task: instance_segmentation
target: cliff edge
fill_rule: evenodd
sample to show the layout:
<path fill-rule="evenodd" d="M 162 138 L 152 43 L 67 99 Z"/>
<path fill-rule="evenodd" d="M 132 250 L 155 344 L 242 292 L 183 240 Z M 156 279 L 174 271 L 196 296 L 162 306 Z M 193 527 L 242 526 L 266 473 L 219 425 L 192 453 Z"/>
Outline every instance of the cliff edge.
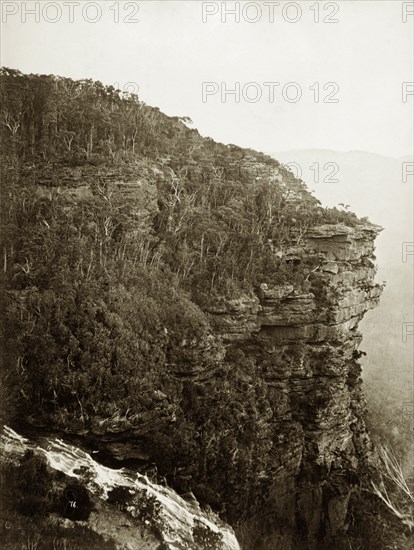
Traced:
<path fill-rule="evenodd" d="M 11 125 L 1 125 L 3 334 L 4 390 L 3 420 L 25 436 L 59 437 L 93 454 L 95 459 L 110 468 L 127 467 L 142 473 L 150 469 L 157 481 L 169 484 L 178 494 L 191 494 L 204 507 L 211 508 L 233 527 L 244 548 L 317 549 L 342 544 L 349 524 L 349 502 L 372 449 L 364 424 L 364 401 L 361 389 L 358 324 L 366 311 L 377 305 L 383 287 L 375 283 L 374 242 L 381 228 L 342 209 L 326 209 L 286 167 L 264 154 L 204 138 L 183 119 L 167 116 L 128 94 L 96 82 L 20 73 L 6 68 L 1 73 L 1 98 Z"/>

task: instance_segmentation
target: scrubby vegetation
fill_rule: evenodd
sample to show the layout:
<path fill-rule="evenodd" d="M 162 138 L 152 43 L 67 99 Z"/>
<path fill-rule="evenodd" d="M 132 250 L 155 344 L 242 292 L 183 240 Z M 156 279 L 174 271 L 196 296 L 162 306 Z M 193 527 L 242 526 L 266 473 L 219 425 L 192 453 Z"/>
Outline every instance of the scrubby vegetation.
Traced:
<path fill-rule="evenodd" d="M 26 550 L 76 550 L 80 548 L 99 548 L 103 550 L 114 550 L 115 546 L 82 524 L 76 524 L 75 520 L 86 519 L 91 509 L 86 488 L 69 484 L 57 473 L 50 470 L 42 457 L 28 452 L 19 463 L 2 462 L 0 468 L 0 537 L 3 550 L 13 550 L 19 548 Z M 74 522 L 71 526 L 65 525 L 57 519 L 51 520 L 51 514 L 57 518 L 70 517 Z M 71 513 L 67 514 L 69 502 L 67 496 L 72 499 Z"/>
<path fill-rule="evenodd" d="M 402 525 L 400 519 L 395 516 L 380 499 L 369 491 L 362 491 L 352 497 L 350 507 L 352 511 L 347 539 L 343 546 L 344 549 L 350 547 L 356 550 L 408 550 L 412 548 L 414 541 L 414 532 L 407 527 Z"/>
<path fill-rule="evenodd" d="M 195 524 L 193 531 L 193 535 L 194 543 L 198 546 L 196 547 L 205 550 L 219 550 L 222 546 L 222 537 L 221 533 L 212 531 L 212 530 L 200 522 Z"/>
<path fill-rule="evenodd" d="M 248 383 L 255 369 L 240 355 L 217 361 L 223 352 L 211 343 L 209 321 L 199 306 L 211 300 L 246 293 L 262 281 L 303 283 L 314 267 L 289 265 L 273 252 L 300 244 L 305 229 L 318 221 L 358 223 L 353 215 L 323 210 L 301 182 L 278 163 L 264 155 L 204 139 L 180 119 L 168 117 L 132 96 L 95 82 L 44 76 L 26 76 L 6 68 L 1 74 L 2 220 L 2 250 L 3 318 L 6 397 L 5 416 L 11 420 L 17 415 L 32 423 L 79 431 L 89 429 L 93 421 L 139 426 L 149 415 L 156 428 L 145 437 L 154 461 L 171 482 L 186 487 L 175 473 L 177 465 L 191 475 L 196 496 L 213 505 L 226 500 L 229 514 L 245 513 L 265 496 L 260 476 L 261 417 L 270 409 L 265 389 Z M 201 385 L 187 378 L 195 367 L 215 370 L 215 381 Z"/>
<path fill-rule="evenodd" d="M 117 487 L 108 493 L 108 502 L 116 505 L 119 510 L 124 511 L 137 518 L 157 535 L 161 537 L 162 533 L 163 521 L 161 517 L 161 505 L 158 499 L 147 490 L 141 490 L 135 489 L 132 493 L 128 487 Z"/>
<path fill-rule="evenodd" d="M 248 294 L 261 283 L 290 283 L 299 291 L 322 292 L 312 275 L 315 264 L 286 262 L 283 256 L 293 247 L 300 248 L 307 229 L 316 224 L 361 223 L 351 212 L 323 209 L 302 183 L 275 160 L 256 152 L 202 138 L 186 119 L 169 117 L 129 95 L 96 82 L 37 75 L 26 76 L 6 68 L 0 72 L 2 183 L 1 219 L 3 368 L 3 421 L 85 434 L 107 427 L 135 431 L 162 475 L 179 491 L 192 490 L 201 503 L 210 505 L 229 521 L 242 523 L 267 501 L 269 482 L 262 472 L 271 471 L 272 456 L 267 452 L 275 442 L 290 438 L 289 431 L 272 429 L 264 420 L 279 407 L 280 394 L 270 394 L 259 374 L 273 358 L 255 361 L 235 346 L 225 349 L 213 339 L 207 309 L 210 304 Z M 194 535 L 215 547 L 214 535 L 198 527 Z M 201 371 L 212 375 L 200 381 L 196 375 Z M 71 486 L 68 494 L 80 493 Z"/>

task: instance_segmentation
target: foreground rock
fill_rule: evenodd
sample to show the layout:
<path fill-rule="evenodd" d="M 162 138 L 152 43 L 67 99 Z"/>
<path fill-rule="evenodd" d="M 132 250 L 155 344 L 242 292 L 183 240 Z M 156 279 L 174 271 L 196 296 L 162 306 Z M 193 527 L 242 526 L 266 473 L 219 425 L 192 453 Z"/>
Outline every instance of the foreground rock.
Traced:
<path fill-rule="evenodd" d="M 179 550 L 199 548 L 215 548 L 225 550 L 239 550 L 239 545 L 231 528 L 226 525 L 212 512 L 203 512 L 198 504 L 193 498 L 183 499 L 170 489 L 153 483 L 147 477 L 125 469 L 114 470 L 99 464 L 87 453 L 58 439 L 44 439 L 36 443 L 20 436 L 10 428 L 5 427 L 0 438 L 0 445 L 2 460 L 17 463 L 29 451 L 44 457 L 51 469 L 61 472 L 71 480 L 77 481 L 88 489 L 94 506 L 86 525 L 105 539 L 113 542 L 116 548 L 124 550 L 159 550 L 163 549 Z M 76 509 L 76 497 L 71 504 Z M 216 546 L 209 546 L 213 540 Z M 70 524 L 70 520 L 62 520 Z"/>

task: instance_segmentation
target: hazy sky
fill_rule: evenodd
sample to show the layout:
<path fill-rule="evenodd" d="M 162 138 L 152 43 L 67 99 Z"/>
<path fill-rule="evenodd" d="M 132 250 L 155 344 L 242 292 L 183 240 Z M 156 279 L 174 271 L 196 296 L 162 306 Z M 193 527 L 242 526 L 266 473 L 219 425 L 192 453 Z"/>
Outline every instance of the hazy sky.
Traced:
<path fill-rule="evenodd" d="M 105 83 L 136 90 L 138 86 L 141 99 L 169 114 L 190 116 L 201 133 L 227 143 L 235 143 L 268 152 L 295 149 L 323 148 L 341 150 L 363 150 L 397 157 L 409 154 L 412 149 L 413 115 L 413 35 L 414 15 L 408 15 L 414 4 L 397 0 L 317 2 L 239 2 L 240 22 L 227 12 L 221 2 L 181 1 L 123 1 L 79 2 L 25 1 L 26 9 L 38 10 L 39 18 L 24 12 L 24 3 L 2 0 L 2 41 L 1 64 L 28 72 L 97 79 Z M 224 91 L 234 88 L 240 82 L 240 102 Z M 203 82 L 209 82 L 210 95 L 202 96 Z M 227 8 L 237 8 L 236 2 L 227 2 Z M 403 82 L 408 93 L 403 103 Z"/>

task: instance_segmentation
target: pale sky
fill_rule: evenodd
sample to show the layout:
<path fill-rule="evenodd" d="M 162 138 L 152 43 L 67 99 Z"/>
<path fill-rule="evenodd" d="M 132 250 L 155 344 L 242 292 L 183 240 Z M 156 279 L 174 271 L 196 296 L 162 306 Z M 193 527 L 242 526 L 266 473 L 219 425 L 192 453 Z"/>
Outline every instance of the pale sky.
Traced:
<path fill-rule="evenodd" d="M 134 91 L 139 88 L 140 98 L 170 115 L 189 116 L 202 134 L 226 143 L 232 143 L 268 152 L 301 149 L 361 150 L 397 157 L 409 154 L 413 148 L 413 28 L 414 24 L 413 3 L 396 0 L 342 0 L 335 2 L 298 1 L 294 2 L 239 2 L 240 22 L 225 12 L 220 2 L 182 1 L 128 1 L 75 2 L 55 1 L 25 2 L 27 9 L 39 10 L 39 21 L 23 10 L 23 2 L 1 0 L 2 16 L 1 65 L 32 73 L 57 74 L 74 78 L 90 78 L 111 84 Z M 228 95 L 222 100 L 219 92 L 234 88 L 240 82 L 240 102 L 236 104 L 234 95 Z M 217 93 L 202 97 L 203 82 L 211 83 L 208 89 Z M 262 96 L 256 103 L 251 102 L 256 93 Z M 302 95 L 296 102 L 289 102 L 297 93 Z M 403 103 L 403 82 L 408 93 Z M 323 101 L 327 96 L 338 102 L 328 103 Z M 235 7 L 236 2 L 226 2 L 228 9 Z M 85 17 L 81 9 L 89 3 Z M 335 23 L 323 22 L 323 18 L 339 22 Z M 203 8 L 206 22 L 202 21 Z"/>

